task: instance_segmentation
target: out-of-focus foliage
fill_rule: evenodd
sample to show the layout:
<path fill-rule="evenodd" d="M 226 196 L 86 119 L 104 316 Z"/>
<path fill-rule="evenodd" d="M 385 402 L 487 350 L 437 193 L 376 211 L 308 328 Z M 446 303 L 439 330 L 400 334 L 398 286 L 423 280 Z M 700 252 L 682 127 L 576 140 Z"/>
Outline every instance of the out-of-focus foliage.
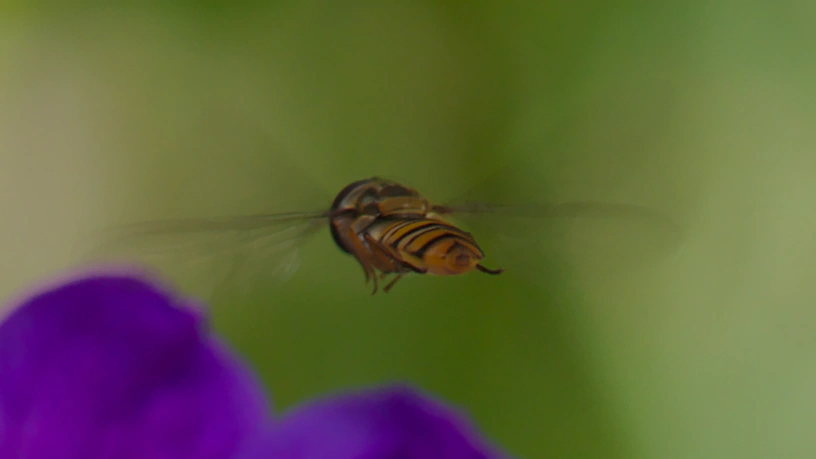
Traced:
<path fill-rule="evenodd" d="M 7 294 L 47 272 L 74 263 L 91 229 L 143 219 L 322 208 L 347 182 L 377 174 L 401 180 L 438 200 L 454 197 L 502 170 L 501 198 L 519 203 L 555 192 L 560 197 L 616 200 L 651 206 L 672 214 L 688 230 L 683 245 L 666 260 L 647 269 L 583 276 L 536 252 L 504 258 L 519 268 L 492 279 L 477 273 L 457 278 L 414 277 L 401 282 L 390 294 L 371 297 L 358 266 L 333 246 L 325 230 L 302 249 L 300 269 L 289 282 L 260 289 L 248 296 L 226 293 L 213 299 L 216 324 L 257 366 L 281 410 L 320 391 L 386 380 L 411 380 L 464 406 L 489 435 L 522 457 L 687 458 L 812 457 L 816 407 L 814 343 L 816 180 L 813 30 L 816 8 L 806 3 L 732 2 L 418 2 L 272 3 L 180 2 L 149 6 L 99 6 L 73 10 L 36 1 L 2 5 L 0 19 L 0 202 L 4 208 L 2 289 Z M 485 242 L 489 260 L 501 258 L 498 235 L 475 234 Z"/>

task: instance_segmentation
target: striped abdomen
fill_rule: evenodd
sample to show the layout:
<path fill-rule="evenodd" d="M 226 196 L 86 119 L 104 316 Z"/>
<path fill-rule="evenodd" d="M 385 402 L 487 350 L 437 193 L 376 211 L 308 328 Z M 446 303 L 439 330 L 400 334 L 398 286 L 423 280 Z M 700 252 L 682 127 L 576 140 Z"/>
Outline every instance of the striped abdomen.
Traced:
<path fill-rule="evenodd" d="M 366 230 L 380 245 L 389 249 L 394 257 L 411 267 L 415 272 L 439 275 L 453 275 L 465 273 L 477 268 L 484 255 L 481 249 L 470 234 L 448 223 L 434 219 L 384 219 L 374 224 Z"/>

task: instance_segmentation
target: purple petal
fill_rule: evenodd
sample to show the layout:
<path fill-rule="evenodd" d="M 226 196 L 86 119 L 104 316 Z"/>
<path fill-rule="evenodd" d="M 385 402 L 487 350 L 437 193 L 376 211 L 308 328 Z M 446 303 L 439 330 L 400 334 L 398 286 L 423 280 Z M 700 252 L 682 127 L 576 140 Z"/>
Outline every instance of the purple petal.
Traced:
<path fill-rule="evenodd" d="M 489 459 L 506 457 L 490 446 L 461 415 L 441 403 L 426 397 L 407 387 L 399 386 L 334 397 L 313 402 L 296 410 L 281 420 L 276 427 L 271 428 L 240 454 L 238 459 L 383 459 L 388 458 L 411 459 Z"/>
<path fill-rule="evenodd" d="M 191 304 L 132 274 L 107 274 L 86 276 L 48 288 L 24 300 L 0 327 L 0 457 L 51 458 L 229 458 L 242 440 L 268 422 L 266 396 L 249 371 L 208 334 L 206 321 Z"/>

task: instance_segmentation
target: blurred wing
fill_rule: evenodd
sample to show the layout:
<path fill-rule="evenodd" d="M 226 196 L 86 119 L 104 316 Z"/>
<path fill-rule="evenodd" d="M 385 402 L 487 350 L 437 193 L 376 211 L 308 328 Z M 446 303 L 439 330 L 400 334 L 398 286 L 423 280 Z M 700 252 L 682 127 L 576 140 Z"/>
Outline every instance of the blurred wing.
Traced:
<path fill-rule="evenodd" d="M 298 268 L 298 249 L 305 240 L 327 223 L 326 212 L 266 214 L 250 216 L 167 220 L 140 223 L 112 229 L 91 252 L 91 258 L 141 263 L 175 280 L 186 291 L 208 297 L 221 288 L 246 290 L 263 283 L 286 280 Z"/>
<path fill-rule="evenodd" d="M 454 220 L 462 220 L 464 229 L 472 232 L 477 239 L 492 238 L 497 250 L 513 252 L 522 257 L 521 261 L 528 267 L 532 257 L 554 255 L 576 268 L 583 269 L 614 269 L 656 261 L 667 254 L 679 244 L 681 231 L 676 222 L 665 214 L 650 208 L 630 204 L 608 203 L 589 201 L 574 201 L 559 203 L 519 205 L 496 205 L 472 202 L 456 203 L 439 207 L 443 214 L 448 214 Z M 489 252 L 488 259 L 502 259 Z"/>

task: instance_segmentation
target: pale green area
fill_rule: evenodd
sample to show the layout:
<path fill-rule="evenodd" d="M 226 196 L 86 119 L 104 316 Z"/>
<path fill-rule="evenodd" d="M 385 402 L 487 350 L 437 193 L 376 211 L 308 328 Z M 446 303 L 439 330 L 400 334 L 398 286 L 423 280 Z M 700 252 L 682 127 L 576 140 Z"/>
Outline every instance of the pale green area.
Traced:
<path fill-rule="evenodd" d="M 345 2 L 343 6 L 297 6 L 296 2 L 259 10 L 245 4 L 195 3 L 162 9 L 105 9 L 70 15 L 40 6 L 5 16 L 3 93 L 12 101 L 2 112 L 10 144 L 1 154 L 6 166 L 38 151 L 42 159 L 8 173 L 8 184 L 43 183 L 15 199 L 17 220 L 39 223 L 14 227 L 2 236 L 30 274 L 68 264 L 48 258 L 57 248 L 37 251 L 47 234 L 66 234 L 58 246 L 78 241 L 81 227 L 163 217 L 320 209 L 345 183 L 372 175 L 397 178 L 442 201 L 461 194 L 501 170 L 498 188 L 482 187 L 482 194 L 520 203 L 552 195 L 633 202 L 665 210 L 687 227 L 687 238 L 676 253 L 645 270 L 581 275 L 537 248 L 560 243 L 559 236 L 525 229 L 515 250 L 502 251 L 502 234 L 483 232 L 490 267 L 502 264 L 511 271 L 499 277 L 413 278 L 401 282 L 390 295 L 370 296 L 360 268 L 332 245 L 325 230 L 303 246 L 300 269 L 284 284 L 270 282 L 246 296 L 225 293 L 213 300 L 216 327 L 257 367 L 281 410 L 323 392 L 394 380 L 411 381 L 462 406 L 488 435 L 522 458 L 816 458 L 816 345 L 814 341 L 815 210 L 814 7 L 803 2 L 483 2 L 406 2 L 386 7 L 384 2 Z M 55 198 L 86 207 L 60 214 L 56 233 L 46 222 Z M 39 126 L 41 134 L 21 135 L 24 126 Z M 76 191 L 91 182 L 94 192 Z M 67 170 L 63 163 L 88 166 Z"/>

